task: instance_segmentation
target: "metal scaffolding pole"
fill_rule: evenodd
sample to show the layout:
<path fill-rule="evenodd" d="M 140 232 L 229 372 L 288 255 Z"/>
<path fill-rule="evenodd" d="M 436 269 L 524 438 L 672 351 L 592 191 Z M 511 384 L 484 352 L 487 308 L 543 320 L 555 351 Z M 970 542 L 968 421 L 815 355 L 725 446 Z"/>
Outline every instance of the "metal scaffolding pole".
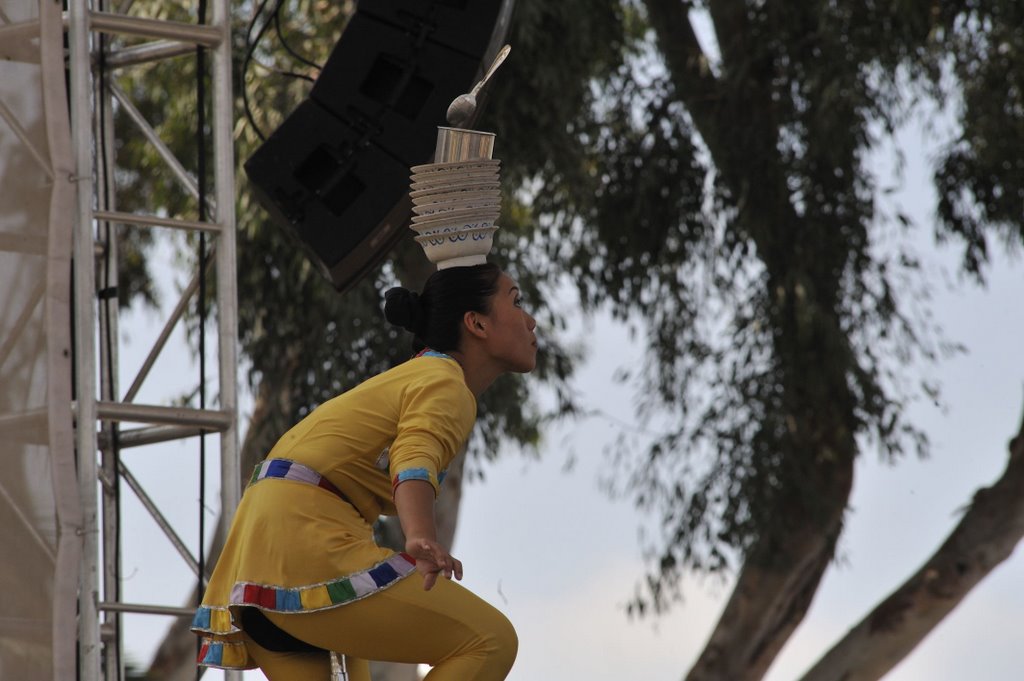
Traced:
<path fill-rule="evenodd" d="M 158 616 L 182 616 L 190 609 L 121 601 L 119 582 L 119 496 L 122 490 L 136 494 L 193 573 L 199 567 L 170 521 L 164 517 L 140 484 L 119 461 L 120 449 L 197 436 L 204 432 L 219 432 L 221 522 L 229 522 L 240 496 L 237 388 L 237 302 L 230 18 L 229 0 L 209 0 L 210 20 L 174 21 L 148 18 L 143 0 L 132 4 L 132 16 L 111 7 L 106 0 L 70 0 L 65 23 L 69 42 L 68 75 L 77 203 L 74 233 L 74 297 L 76 450 L 83 515 L 79 605 L 79 680 L 84 681 L 120 681 L 124 678 L 122 613 L 140 613 Z M 213 242 L 213 277 L 216 283 L 218 404 L 206 409 L 134 402 L 139 387 L 196 287 L 189 287 L 128 394 L 121 398 L 118 373 L 117 232 L 131 229 L 167 229 L 208 234 Z M 207 220 L 189 216 L 144 215 L 122 212 L 116 207 L 115 110 L 124 111 L 187 193 L 195 197 L 198 173 L 178 161 L 112 77 L 116 69 L 180 58 L 194 52 L 200 46 L 211 56 L 209 68 L 213 182 Z M 142 424 L 142 428 L 121 432 L 122 420 Z"/>
<path fill-rule="evenodd" d="M 82 533 L 83 545 L 79 589 L 79 674 L 83 681 L 101 679 L 101 654 L 99 610 L 99 522 L 96 489 L 99 470 L 96 457 L 97 433 L 95 408 L 96 400 L 95 289 L 93 211 L 92 103 L 90 62 L 91 40 L 84 0 L 78 0 L 71 5 L 69 26 L 71 123 L 77 193 L 75 226 L 73 235 L 74 289 L 75 386 L 79 397 L 75 414 L 76 450 L 82 513 Z"/>

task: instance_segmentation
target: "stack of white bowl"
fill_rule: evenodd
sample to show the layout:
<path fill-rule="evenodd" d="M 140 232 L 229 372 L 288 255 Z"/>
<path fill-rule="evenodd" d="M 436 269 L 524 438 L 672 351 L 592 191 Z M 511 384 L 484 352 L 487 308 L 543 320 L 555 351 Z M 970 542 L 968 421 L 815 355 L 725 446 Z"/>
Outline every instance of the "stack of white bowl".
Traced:
<path fill-rule="evenodd" d="M 412 168 L 410 196 L 413 207 L 412 229 L 418 233 L 415 239 L 423 248 L 426 255 L 440 270 L 449 267 L 482 264 L 491 248 L 497 220 L 500 214 L 500 160 L 487 158 L 475 158 L 466 160 L 420 165 Z"/>

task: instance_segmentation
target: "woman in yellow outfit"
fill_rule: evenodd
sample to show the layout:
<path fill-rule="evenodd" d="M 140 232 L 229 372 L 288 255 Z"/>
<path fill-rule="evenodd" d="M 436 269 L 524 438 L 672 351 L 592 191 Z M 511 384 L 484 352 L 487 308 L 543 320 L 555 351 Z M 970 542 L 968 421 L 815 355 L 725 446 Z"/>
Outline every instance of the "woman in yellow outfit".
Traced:
<path fill-rule="evenodd" d="M 506 678 L 517 651 L 516 633 L 504 615 L 449 578 L 462 579 L 462 566 L 436 538 L 433 504 L 446 468 L 466 442 L 476 416 L 476 399 L 501 373 L 532 371 L 536 361 L 535 320 L 522 309 L 519 288 L 495 264 L 439 269 L 428 281 L 421 296 L 399 287 L 386 294 L 385 317 L 412 332 L 420 353 L 414 358 L 326 402 L 286 433 L 256 470 L 236 512 L 230 532 L 192 627 L 203 638 L 199 664 L 228 669 L 260 668 L 271 681 L 329 680 L 331 650 L 345 655 L 351 681 L 370 681 L 368 660 L 429 664 L 429 681 L 497 681 Z M 398 514 L 406 539 L 405 552 L 396 553 L 374 544 L 372 525 L 381 514 Z"/>

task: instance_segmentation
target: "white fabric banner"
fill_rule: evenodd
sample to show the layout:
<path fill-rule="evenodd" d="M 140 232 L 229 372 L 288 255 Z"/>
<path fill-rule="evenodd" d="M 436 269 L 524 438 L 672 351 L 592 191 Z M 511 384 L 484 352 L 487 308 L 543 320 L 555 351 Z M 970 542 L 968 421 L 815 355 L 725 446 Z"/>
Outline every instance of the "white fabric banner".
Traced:
<path fill-rule="evenodd" d="M 70 255 L 74 201 L 60 3 L 44 0 L 0 0 L 0 472 L 0 679 L 71 679 L 75 678 L 76 606 L 81 521 L 74 459 L 71 410 Z"/>

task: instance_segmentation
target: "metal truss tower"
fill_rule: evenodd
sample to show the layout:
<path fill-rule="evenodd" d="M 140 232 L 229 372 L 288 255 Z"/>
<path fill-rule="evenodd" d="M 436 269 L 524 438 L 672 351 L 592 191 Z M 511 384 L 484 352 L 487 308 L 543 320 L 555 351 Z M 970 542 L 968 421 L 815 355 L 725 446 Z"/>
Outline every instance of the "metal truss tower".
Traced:
<path fill-rule="evenodd" d="M 209 0 L 209 20 L 176 21 L 154 18 L 168 14 L 155 0 L 68 0 L 65 23 L 70 50 L 67 65 L 77 201 L 73 241 L 74 273 L 75 436 L 84 539 L 79 587 L 79 678 L 83 681 L 118 681 L 124 677 L 121 614 L 132 613 L 179 616 L 190 613 L 190 609 L 121 602 L 118 580 L 118 495 L 122 487 L 137 495 L 198 579 L 200 563 L 118 457 L 119 450 L 219 432 L 222 519 L 227 522 L 238 501 L 237 316 L 230 18 L 229 0 Z M 217 407 L 203 409 L 135 402 L 138 390 L 197 290 L 200 277 L 198 269 L 129 389 L 122 391 L 117 370 L 118 354 L 117 291 L 117 232 L 135 229 L 204 232 L 212 241 L 219 376 Z M 113 77 L 125 68 L 195 55 L 198 48 L 205 48 L 209 66 L 212 187 L 205 202 L 209 210 L 181 216 L 120 212 L 111 187 L 125 168 L 115 166 L 114 111 L 125 115 L 165 163 L 165 171 L 199 202 L 198 173 L 180 162 Z"/>

